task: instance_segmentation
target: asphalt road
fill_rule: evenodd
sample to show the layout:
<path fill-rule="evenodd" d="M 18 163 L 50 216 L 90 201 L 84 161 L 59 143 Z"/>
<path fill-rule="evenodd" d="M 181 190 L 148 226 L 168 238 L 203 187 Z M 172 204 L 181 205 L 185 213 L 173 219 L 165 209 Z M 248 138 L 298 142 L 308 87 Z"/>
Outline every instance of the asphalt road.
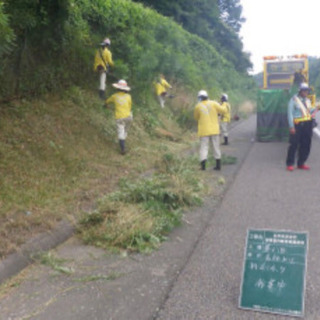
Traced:
<path fill-rule="evenodd" d="M 221 320 L 290 319 L 290 317 L 240 310 L 238 306 L 245 244 L 247 228 L 262 229 L 302 231 L 309 231 L 309 246 L 305 306 L 305 319 L 320 319 L 320 275 L 318 267 L 320 261 L 319 204 L 318 198 L 320 183 L 319 179 L 320 161 L 320 141 L 314 140 L 312 152 L 308 162 L 311 167 L 311 171 L 302 171 L 286 172 L 284 162 L 288 143 L 252 143 L 255 132 L 255 116 L 240 123 L 232 130 L 230 139 L 231 145 L 223 148 L 223 152 L 238 157 L 238 164 L 224 167 L 220 174 L 208 170 L 206 174 L 215 178 L 223 176 L 227 182 L 221 199 L 221 193 L 208 198 L 204 206 L 186 214 L 183 225 L 172 233 L 169 240 L 162 245 L 160 249 L 149 255 L 135 255 L 127 257 L 116 256 L 99 249 L 82 245 L 76 238 L 72 238 L 52 253 L 65 261 L 61 265 L 68 272 L 64 274 L 47 266 L 36 264 L 28 268 L 21 274 L 11 280 L 11 288 L 0 290 L 0 319 L 7 320 L 37 319 L 54 320 L 112 320 L 173 320 L 210 319 Z"/>
<path fill-rule="evenodd" d="M 225 196 L 223 201 L 189 261 L 176 283 L 160 313 L 156 320 L 194 319 L 239 320 L 251 320 L 295 319 L 297 318 L 242 310 L 237 308 L 240 290 L 245 243 L 247 229 L 260 229 L 305 231 L 309 232 L 309 248 L 307 268 L 305 304 L 305 319 L 312 320 L 320 319 L 320 274 L 319 270 L 320 258 L 320 235 L 319 231 L 320 221 L 320 199 L 319 195 L 320 187 L 320 141 L 314 137 L 312 152 L 308 162 L 311 167 L 311 171 L 296 170 L 292 172 L 286 171 L 284 162 L 286 155 L 287 143 L 255 143 L 233 184 Z"/>

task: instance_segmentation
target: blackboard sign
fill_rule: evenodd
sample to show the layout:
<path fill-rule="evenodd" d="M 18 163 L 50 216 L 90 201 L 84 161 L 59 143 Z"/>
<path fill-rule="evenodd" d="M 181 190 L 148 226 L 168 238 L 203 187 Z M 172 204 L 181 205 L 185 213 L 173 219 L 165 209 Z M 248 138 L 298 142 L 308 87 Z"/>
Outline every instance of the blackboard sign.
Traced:
<path fill-rule="evenodd" d="M 304 300 L 307 246 L 308 242 L 307 237 L 307 233 L 299 233 L 288 231 L 254 230 L 248 230 L 242 282 L 239 303 L 239 307 L 245 309 L 250 309 L 258 311 L 275 313 L 294 316 L 303 316 L 304 310 Z"/>

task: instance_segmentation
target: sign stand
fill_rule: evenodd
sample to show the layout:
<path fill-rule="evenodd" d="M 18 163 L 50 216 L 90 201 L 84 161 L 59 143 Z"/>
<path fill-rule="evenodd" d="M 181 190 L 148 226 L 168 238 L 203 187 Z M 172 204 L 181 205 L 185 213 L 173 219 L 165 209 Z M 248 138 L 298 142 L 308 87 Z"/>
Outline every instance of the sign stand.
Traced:
<path fill-rule="evenodd" d="M 242 280 L 239 302 L 239 308 L 280 314 L 293 316 L 302 317 L 304 313 L 304 300 L 307 250 L 308 246 L 308 237 L 307 233 L 300 233 L 288 231 L 254 230 L 248 230 Z"/>

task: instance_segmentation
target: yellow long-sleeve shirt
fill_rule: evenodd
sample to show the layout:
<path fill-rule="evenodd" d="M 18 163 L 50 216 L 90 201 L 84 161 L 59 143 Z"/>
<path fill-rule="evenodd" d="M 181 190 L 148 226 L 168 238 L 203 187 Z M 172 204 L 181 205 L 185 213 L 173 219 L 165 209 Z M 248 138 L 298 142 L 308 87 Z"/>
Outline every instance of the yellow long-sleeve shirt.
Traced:
<path fill-rule="evenodd" d="M 129 117 L 131 115 L 132 103 L 131 95 L 127 93 L 123 92 L 117 92 L 107 99 L 106 102 L 107 105 L 112 103 L 115 107 L 115 119 L 121 119 Z"/>
<path fill-rule="evenodd" d="M 231 107 L 229 103 L 227 102 L 223 102 L 221 105 L 226 108 L 227 112 L 226 113 L 222 115 L 221 120 L 223 122 L 227 122 L 228 124 L 231 120 Z"/>
<path fill-rule="evenodd" d="M 104 48 L 104 49 L 101 48 L 96 51 L 94 65 L 94 71 L 97 71 L 97 67 L 100 65 L 102 66 L 105 71 L 108 65 L 113 67 L 114 65 L 112 58 L 112 54 L 108 48 Z"/>
<path fill-rule="evenodd" d="M 218 102 L 210 100 L 205 100 L 198 103 L 195 108 L 194 113 L 194 117 L 198 122 L 198 136 L 201 137 L 220 134 L 220 129 L 219 125 L 218 114 L 225 114 L 227 111 L 225 106 L 219 104 Z"/>
<path fill-rule="evenodd" d="M 163 78 L 161 78 L 159 82 L 156 82 L 155 87 L 156 94 L 159 96 L 165 92 L 168 90 L 166 89 L 172 88 L 170 84 Z"/>

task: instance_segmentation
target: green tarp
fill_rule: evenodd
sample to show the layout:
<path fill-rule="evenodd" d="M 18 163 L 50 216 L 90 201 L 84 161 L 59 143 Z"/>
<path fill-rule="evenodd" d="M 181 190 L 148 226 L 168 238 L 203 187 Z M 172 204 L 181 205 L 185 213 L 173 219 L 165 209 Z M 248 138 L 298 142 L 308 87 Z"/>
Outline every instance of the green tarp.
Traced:
<path fill-rule="evenodd" d="M 262 142 L 275 141 L 287 141 L 289 134 L 287 118 L 287 111 L 288 103 L 293 94 L 296 92 L 296 88 L 289 90 L 278 89 L 266 90 L 259 90 L 258 94 L 257 115 L 257 140 Z"/>

